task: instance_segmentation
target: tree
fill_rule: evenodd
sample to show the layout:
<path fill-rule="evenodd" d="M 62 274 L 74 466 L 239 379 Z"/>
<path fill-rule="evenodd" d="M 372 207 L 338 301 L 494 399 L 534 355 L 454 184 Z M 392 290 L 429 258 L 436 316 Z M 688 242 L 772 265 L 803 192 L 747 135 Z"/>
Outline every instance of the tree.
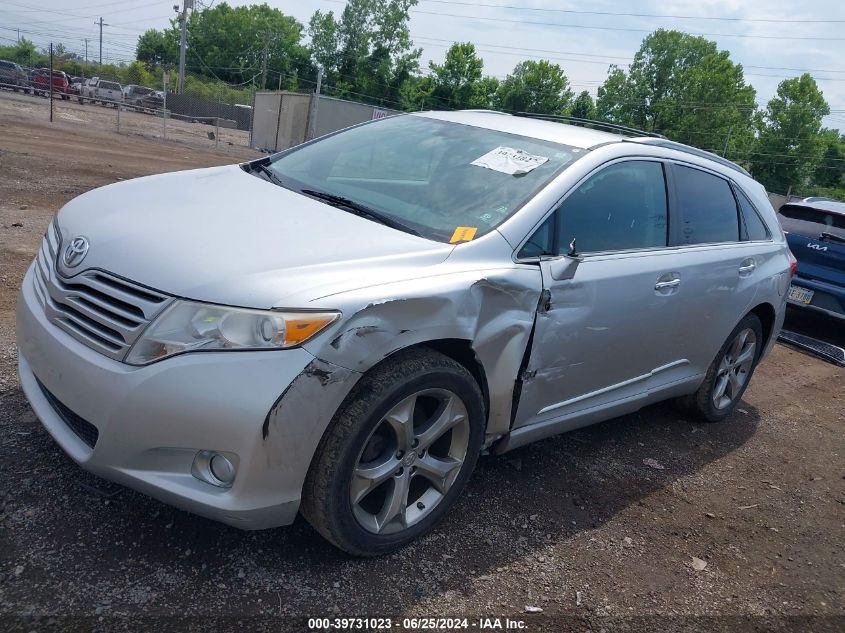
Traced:
<path fill-rule="evenodd" d="M 408 89 L 402 98 L 400 88 L 419 67 L 420 49 L 413 49 L 408 25 L 410 8 L 416 5 L 418 0 L 348 0 L 338 20 L 332 12 L 324 13 L 318 11 L 310 18 L 308 31 L 312 44 L 311 52 L 312 60 L 323 67 L 326 80 L 326 92 L 339 96 L 349 96 L 381 105 L 397 106 L 403 98 L 408 98 Z"/>
<path fill-rule="evenodd" d="M 172 23 L 170 29 L 163 31 L 150 29 L 140 36 L 136 48 L 136 59 L 144 63 L 148 70 L 152 71 L 156 67 L 162 65 L 173 65 L 178 63 L 178 33 Z"/>
<path fill-rule="evenodd" d="M 597 113 L 600 118 L 613 122 L 662 133 L 672 139 L 735 157 L 745 155 L 754 139 L 753 115 L 756 109 L 754 88 L 745 83 L 742 66 L 731 62 L 728 51 L 719 51 L 715 42 L 676 31 L 659 29 L 645 38 L 627 72 L 612 65 L 605 83 L 598 90 Z"/>
<path fill-rule="evenodd" d="M 751 161 L 752 173 L 770 191 L 785 193 L 791 187 L 801 188 L 808 185 L 830 143 L 822 129 L 822 118 L 831 111 L 815 81 L 809 74 L 805 73 L 799 77 L 785 80 L 780 83 L 775 97 L 769 101 L 765 113 L 758 117 L 759 140 Z"/>
<path fill-rule="evenodd" d="M 496 97 L 498 107 L 506 111 L 523 111 L 544 114 L 562 114 L 568 110 L 571 104 L 573 95 L 567 78 L 561 67 L 546 60 L 535 61 L 527 60 L 517 64 L 513 71 L 499 86 Z"/>
<path fill-rule="evenodd" d="M 814 186 L 825 188 L 833 188 L 840 187 L 845 189 L 845 136 L 840 135 L 839 130 L 823 130 L 826 147 L 819 163 L 814 172 L 812 179 Z"/>
<path fill-rule="evenodd" d="M 588 91 L 585 90 L 580 93 L 573 103 L 570 114 L 575 117 L 586 119 L 596 119 L 596 109 L 593 100 Z"/>
<path fill-rule="evenodd" d="M 482 101 L 480 92 L 483 67 L 483 62 L 476 54 L 474 45 L 470 43 L 455 43 L 448 50 L 443 64 L 430 63 L 435 88 L 433 94 L 435 98 L 441 101 L 441 107 L 447 107 L 455 109 L 478 107 Z"/>
<path fill-rule="evenodd" d="M 207 9 L 192 12 L 188 22 L 187 33 L 186 69 L 230 83 L 258 82 L 265 74 L 282 78 L 282 85 L 291 88 L 297 87 L 299 77 L 311 77 L 313 73 L 308 49 L 302 44 L 303 26 L 292 17 L 266 4 L 232 7 L 224 2 Z M 179 31 L 176 20 L 172 20 L 169 28 L 162 31 L 148 30 L 139 39 L 135 56 L 150 69 L 159 65 L 174 65 L 178 63 Z"/>

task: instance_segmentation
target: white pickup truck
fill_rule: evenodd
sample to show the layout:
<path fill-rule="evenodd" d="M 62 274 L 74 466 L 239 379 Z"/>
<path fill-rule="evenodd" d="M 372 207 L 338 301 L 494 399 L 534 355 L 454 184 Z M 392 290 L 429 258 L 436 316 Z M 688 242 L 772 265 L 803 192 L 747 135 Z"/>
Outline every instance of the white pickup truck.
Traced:
<path fill-rule="evenodd" d="M 98 101 L 104 105 L 111 103 L 117 105 L 123 101 L 122 86 L 118 83 L 113 81 L 103 80 L 97 77 L 90 78 L 83 84 L 79 98 L 79 102 L 83 104 L 86 99 L 96 102 Z"/>

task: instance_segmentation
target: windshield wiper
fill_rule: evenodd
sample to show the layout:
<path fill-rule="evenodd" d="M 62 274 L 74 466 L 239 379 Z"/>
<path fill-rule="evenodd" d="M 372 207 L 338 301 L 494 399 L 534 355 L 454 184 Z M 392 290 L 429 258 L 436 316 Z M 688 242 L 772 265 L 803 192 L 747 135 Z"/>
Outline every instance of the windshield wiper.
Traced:
<path fill-rule="evenodd" d="M 259 172 L 265 176 L 272 183 L 282 187 L 287 188 L 283 182 L 273 170 L 269 168 L 269 161 L 266 159 L 260 159 L 259 161 L 248 163 L 249 169 L 255 172 Z"/>
<path fill-rule="evenodd" d="M 356 215 L 378 222 L 386 226 L 418 236 L 420 236 L 419 232 L 411 228 L 390 216 L 382 213 L 343 196 L 338 195 L 311 189 L 302 189 L 300 192 L 328 203 L 334 207 L 349 211 Z"/>
<path fill-rule="evenodd" d="M 845 243 L 845 238 L 839 236 L 828 232 L 822 232 L 820 236 L 820 240 L 825 241 L 830 241 L 840 243 Z"/>

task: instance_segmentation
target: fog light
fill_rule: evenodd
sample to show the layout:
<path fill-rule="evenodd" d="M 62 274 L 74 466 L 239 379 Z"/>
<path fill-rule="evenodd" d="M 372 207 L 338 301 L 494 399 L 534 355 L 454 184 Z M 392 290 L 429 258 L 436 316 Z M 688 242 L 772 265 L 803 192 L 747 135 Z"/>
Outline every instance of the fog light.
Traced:
<path fill-rule="evenodd" d="M 194 459 L 191 470 L 193 476 L 200 480 L 215 486 L 223 488 L 231 487 L 235 478 L 237 466 L 237 456 L 231 453 L 224 453 L 215 451 L 203 450 L 197 453 Z"/>
<path fill-rule="evenodd" d="M 209 463 L 211 474 L 222 483 L 231 485 L 235 474 L 235 468 L 231 461 L 221 454 L 217 453 L 212 456 Z"/>

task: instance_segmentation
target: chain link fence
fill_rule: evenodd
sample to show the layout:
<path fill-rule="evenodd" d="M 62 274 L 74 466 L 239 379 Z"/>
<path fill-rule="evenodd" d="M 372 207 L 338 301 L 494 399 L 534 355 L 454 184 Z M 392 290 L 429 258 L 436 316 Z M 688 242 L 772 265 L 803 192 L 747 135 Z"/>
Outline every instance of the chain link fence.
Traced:
<path fill-rule="evenodd" d="M 24 75 L 16 78 L 0 77 L 0 99 L 4 100 L 3 109 L 14 112 L 43 114 L 46 119 L 130 135 L 173 141 L 203 148 L 251 148 L 254 90 L 250 87 L 233 87 L 221 82 L 210 83 L 196 76 L 187 76 L 183 94 L 168 92 L 175 84 L 173 74 L 161 76 L 159 85 L 121 84 L 117 78 L 101 77 L 95 78 L 73 77 L 54 70 L 52 100 L 50 96 L 49 70 L 23 69 Z"/>

